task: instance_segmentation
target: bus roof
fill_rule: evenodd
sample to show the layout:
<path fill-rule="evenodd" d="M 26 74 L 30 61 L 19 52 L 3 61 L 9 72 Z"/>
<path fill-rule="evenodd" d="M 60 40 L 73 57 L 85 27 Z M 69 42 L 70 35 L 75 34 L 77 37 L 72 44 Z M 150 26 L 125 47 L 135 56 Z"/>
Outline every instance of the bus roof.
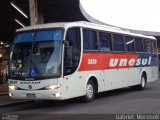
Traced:
<path fill-rule="evenodd" d="M 51 28 L 60 27 L 65 28 L 76 27 L 80 27 L 93 29 L 98 30 L 106 31 L 110 32 L 123 34 L 128 35 L 140 37 L 151 39 L 157 40 L 156 39 L 156 38 L 152 36 L 148 36 L 140 34 L 129 32 L 131 31 L 126 31 L 121 29 L 117 27 L 114 27 L 105 25 L 97 24 L 89 22 L 83 21 L 79 21 L 75 22 L 60 22 L 50 23 L 37 25 L 33 26 L 29 26 L 24 28 L 19 29 L 15 32 L 20 32 L 34 30 Z"/>

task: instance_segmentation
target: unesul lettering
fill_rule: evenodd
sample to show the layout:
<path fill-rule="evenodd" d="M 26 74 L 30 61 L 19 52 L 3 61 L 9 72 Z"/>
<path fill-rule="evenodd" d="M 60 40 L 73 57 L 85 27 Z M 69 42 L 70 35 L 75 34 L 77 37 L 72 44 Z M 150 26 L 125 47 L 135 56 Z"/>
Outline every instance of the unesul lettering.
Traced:
<path fill-rule="evenodd" d="M 148 57 L 150 58 L 144 58 L 140 59 L 142 58 L 134 59 L 133 58 L 128 60 L 127 58 L 119 59 L 110 59 L 109 66 L 111 67 L 115 67 L 119 66 L 120 67 L 129 66 L 133 67 L 131 66 L 138 66 L 143 65 L 143 66 L 152 64 L 151 63 L 151 61 L 152 57 Z"/>

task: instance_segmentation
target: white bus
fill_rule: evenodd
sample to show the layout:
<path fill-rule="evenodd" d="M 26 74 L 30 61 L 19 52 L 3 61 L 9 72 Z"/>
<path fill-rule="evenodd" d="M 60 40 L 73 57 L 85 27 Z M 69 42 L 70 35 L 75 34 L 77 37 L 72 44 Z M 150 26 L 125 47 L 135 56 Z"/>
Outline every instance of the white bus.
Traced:
<path fill-rule="evenodd" d="M 9 76 L 9 94 L 12 99 L 30 99 L 53 100 L 63 100 L 82 96 L 87 103 L 94 99 L 96 93 L 127 87 L 133 87 L 139 89 L 144 89 L 147 83 L 158 79 L 158 67 L 157 44 L 156 38 L 128 32 L 115 28 L 81 21 L 79 22 L 55 23 L 28 27 L 17 30 L 17 33 L 15 37 L 13 47 L 10 55 Z"/>

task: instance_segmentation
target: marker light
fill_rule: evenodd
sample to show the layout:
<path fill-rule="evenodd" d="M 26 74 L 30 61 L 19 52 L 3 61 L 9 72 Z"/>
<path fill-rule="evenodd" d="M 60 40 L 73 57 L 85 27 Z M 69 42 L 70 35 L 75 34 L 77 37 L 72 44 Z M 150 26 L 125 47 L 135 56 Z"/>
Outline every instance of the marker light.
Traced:
<path fill-rule="evenodd" d="M 39 29 L 43 27 L 40 25 L 36 25 L 32 27 L 34 28 L 32 29 Z"/>

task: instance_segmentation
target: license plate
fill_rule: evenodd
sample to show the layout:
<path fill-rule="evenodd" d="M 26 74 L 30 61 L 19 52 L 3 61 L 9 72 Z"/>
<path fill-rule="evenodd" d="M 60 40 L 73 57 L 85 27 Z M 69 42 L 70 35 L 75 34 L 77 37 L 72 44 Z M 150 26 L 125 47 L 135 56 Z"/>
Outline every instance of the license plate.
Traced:
<path fill-rule="evenodd" d="M 26 97 L 30 99 L 35 99 L 36 97 L 37 96 L 33 93 L 30 93 L 26 94 Z"/>

